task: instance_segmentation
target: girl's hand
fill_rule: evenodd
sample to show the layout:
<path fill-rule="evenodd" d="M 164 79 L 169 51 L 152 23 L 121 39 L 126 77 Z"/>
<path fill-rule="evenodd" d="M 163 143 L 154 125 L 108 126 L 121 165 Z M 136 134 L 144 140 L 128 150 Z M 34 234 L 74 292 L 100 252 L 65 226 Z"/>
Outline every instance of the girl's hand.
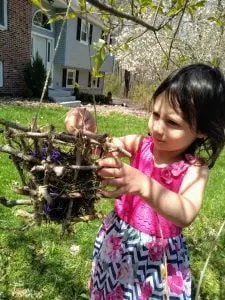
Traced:
<path fill-rule="evenodd" d="M 101 169 L 98 171 L 98 175 L 102 178 L 101 185 L 101 192 L 105 197 L 116 198 L 124 194 L 129 194 L 142 195 L 142 189 L 144 188 L 147 177 L 145 174 L 127 164 L 124 163 L 116 157 L 108 157 L 100 160 L 98 164 Z M 112 191 L 103 188 L 107 186 L 111 186 L 117 188 Z"/>

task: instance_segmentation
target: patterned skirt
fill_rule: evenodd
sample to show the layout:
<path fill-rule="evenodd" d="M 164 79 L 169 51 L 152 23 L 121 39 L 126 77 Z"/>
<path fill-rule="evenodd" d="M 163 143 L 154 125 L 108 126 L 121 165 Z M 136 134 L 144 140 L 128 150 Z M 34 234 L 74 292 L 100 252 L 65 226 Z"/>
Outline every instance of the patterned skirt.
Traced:
<path fill-rule="evenodd" d="M 113 212 L 111 212 L 101 226 L 95 241 L 91 283 L 90 288 L 90 299 L 95 300 L 146 300 L 163 299 L 178 300 L 191 299 L 191 278 L 189 266 L 189 258 L 188 251 L 184 237 L 181 235 L 167 239 L 158 238 L 141 232 L 131 226 L 122 220 Z"/>

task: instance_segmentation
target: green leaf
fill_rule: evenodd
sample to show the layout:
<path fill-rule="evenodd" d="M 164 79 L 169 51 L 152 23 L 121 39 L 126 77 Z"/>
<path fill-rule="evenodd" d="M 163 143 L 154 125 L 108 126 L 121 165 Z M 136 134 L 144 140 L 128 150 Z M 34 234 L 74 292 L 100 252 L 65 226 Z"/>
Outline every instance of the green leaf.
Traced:
<path fill-rule="evenodd" d="M 105 59 L 106 55 L 106 49 L 107 45 L 106 45 L 104 40 L 100 39 L 98 40 L 100 41 L 93 43 L 94 49 L 96 49 L 96 51 L 95 55 L 92 56 L 93 65 L 92 72 L 92 76 L 95 78 L 102 77 L 101 71 L 100 70 L 103 63 Z"/>
<path fill-rule="evenodd" d="M 173 29 L 171 24 L 166 24 L 164 28 L 168 30 L 172 31 Z"/>
<path fill-rule="evenodd" d="M 84 10 L 86 6 L 86 1 L 84 0 L 79 0 L 79 3 L 81 10 Z"/>
<path fill-rule="evenodd" d="M 178 13 L 180 10 L 181 9 L 173 8 L 169 10 L 167 14 L 167 16 L 171 17 L 177 14 L 178 14 Z"/>
<path fill-rule="evenodd" d="M 40 8 L 43 13 L 47 13 L 48 10 L 44 7 L 41 0 L 31 0 L 33 4 L 39 8 Z"/>
<path fill-rule="evenodd" d="M 181 9 L 184 5 L 184 0 L 177 0 L 176 4 L 176 8 L 179 9 Z"/>
<path fill-rule="evenodd" d="M 198 2 L 193 6 L 200 7 L 204 7 L 206 3 L 206 0 L 203 0 Z"/>
<path fill-rule="evenodd" d="M 178 63 L 181 64 L 188 62 L 188 58 L 184 56 L 180 56 L 178 60 Z"/>
<path fill-rule="evenodd" d="M 224 26 L 224 22 L 219 18 L 215 17 L 209 17 L 208 20 L 215 22 L 216 22 L 217 26 L 220 27 L 220 28 Z"/>
<path fill-rule="evenodd" d="M 129 45 L 130 44 L 126 43 L 124 45 L 124 50 L 128 50 L 129 49 Z"/>
<path fill-rule="evenodd" d="M 71 14 L 70 12 L 67 16 L 65 15 L 57 15 L 49 19 L 48 23 L 50 24 L 55 22 L 64 20 L 65 19 L 73 19 L 77 17 L 77 13 L 73 12 Z"/>
<path fill-rule="evenodd" d="M 219 66 L 219 58 L 216 56 L 215 55 L 212 59 L 211 63 L 213 63 L 211 64 L 217 67 Z"/>
<path fill-rule="evenodd" d="M 58 21 L 64 20 L 64 16 L 62 15 L 59 15 L 55 16 L 51 18 L 48 20 L 48 24 L 51 24 Z"/>
<path fill-rule="evenodd" d="M 76 18 L 78 14 L 74 12 L 71 12 L 70 14 L 69 12 L 66 18 L 67 19 L 72 19 Z"/>

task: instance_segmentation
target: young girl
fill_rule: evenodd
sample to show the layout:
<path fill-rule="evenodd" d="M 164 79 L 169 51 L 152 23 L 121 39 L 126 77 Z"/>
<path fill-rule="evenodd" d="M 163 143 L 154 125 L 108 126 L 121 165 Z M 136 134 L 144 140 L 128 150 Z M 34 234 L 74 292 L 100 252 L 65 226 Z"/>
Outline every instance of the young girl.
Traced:
<path fill-rule="evenodd" d="M 91 285 L 91 299 L 135 300 L 154 299 L 191 299 L 191 278 L 188 251 L 185 240 L 181 233 L 183 227 L 189 226 L 194 220 L 199 212 L 208 177 L 208 171 L 214 164 L 224 145 L 225 109 L 225 84 L 223 76 L 218 69 L 202 64 L 194 64 L 183 68 L 171 74 L 158 88 L 153 95 L 152 110 L 148 125 L 150 136 L 139 136 L 133 135 L 115 139 L 114 142 L 128 150 L 132 155 L 131 166 L 120 161 L 117 156 L 105 158 L 99 161 L 100 169 L 98 173 L 102 180 L 102 192 L 105 197 L 117 197 L 114 210 L 104 221 L 100 229 L 95 243 Z M 114 191 L 107 189 L 108 185 L 115 187 Z"/>

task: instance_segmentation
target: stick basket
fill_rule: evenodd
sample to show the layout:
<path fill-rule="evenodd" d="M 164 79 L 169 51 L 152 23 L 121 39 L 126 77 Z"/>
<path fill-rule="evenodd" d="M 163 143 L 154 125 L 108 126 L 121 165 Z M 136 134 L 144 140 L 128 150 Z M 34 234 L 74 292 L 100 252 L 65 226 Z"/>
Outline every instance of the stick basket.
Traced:
<path fill-rule="evenodd" d="M 113 147 L 107 140 L 107 134 L 99 135 L 88 132 L 80 131 L 73 135 L 65 133 L 56 132 L 53 126 L 51 125 L 48 132 L 42 132 L 39 128 L 33 129 L 5 120 L 0 120 L 0 124 L 5 128 L 1 130 L 6 143 L 0 146 L 0 151 L 8 154 L 19 174 L 21 181 L 21 187 L 17 188 L 16 192 L 23 195 L 30 196 L 30 200 L 24 200 L 24 202 L 10 201 L 1 197 L 1 203 L 7 206 L 13 206 L 19 204 L 31 204 L 33 207 L 34 219 L 39 225 L 44 220 L 54 221 L 63 224 L 65 230 L 69 230 L 71 222 L 76 222 L 80 217 L 91 216 L 95 215 L 95 203 L 98 198 L 97 194 L 99 185 L 99 179 L 96 173 L 96 160 L 100 158 L 106 151 L 111 151 Z"/>

